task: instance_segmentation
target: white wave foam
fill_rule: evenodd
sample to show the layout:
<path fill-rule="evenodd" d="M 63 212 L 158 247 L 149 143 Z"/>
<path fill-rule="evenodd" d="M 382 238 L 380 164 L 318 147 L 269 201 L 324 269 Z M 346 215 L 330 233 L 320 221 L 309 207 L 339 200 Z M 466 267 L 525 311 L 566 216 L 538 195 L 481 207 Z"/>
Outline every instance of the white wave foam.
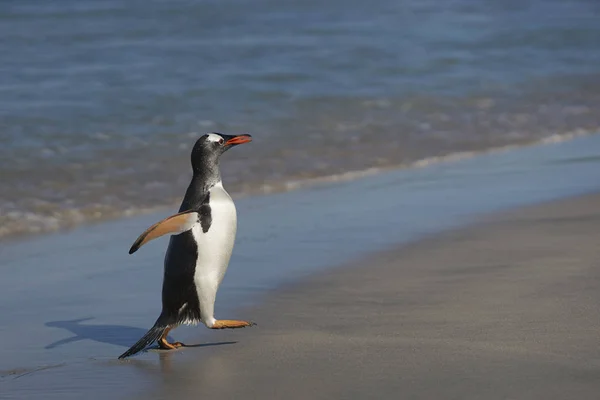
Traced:
<path fill-rule="evenodd" d="M 501 152 L 528 146 L 554 144 L 568 141 L 578 137 L 589 135 L 597 132 L 581 129 L 561 134 L 556 134 L 525 144 L 509 145 L 485 149 L 478 151 L 460 151 L 441 156 L 428 157 L 409 163 L 404 163 L 382 167 L 374 167 L 335 174 L 302 179 L 292 179 L 279 182 L 273 182 L 265 183 L 258 187 L 246 187 L 232 193 L 237 197 L 241 197 L 260 193 L 265 194 L 291 191 L 320 184 L 344 182 L 351 181 L 396 169 L 422 168 L 437 164 L 454 162 L 485 154 Z M 108 206 L 93 206 L 86 210 L 72 209 L 62 209 L 51 212 L 11 211 L 0 215 L 0 238 L 30 234 L 37 234 L 69 229 L 85 223 L 95 222 L 122 217 L 128 217 L 157 211 L 174 204 L 163 204 L 156 206 L 141 208 L 112 209 Z"/>
<path fill-rule="evenodd" d="M 583 129 L 578 129 L 573 131 L 562 134 L 556 134 L 525 144 L 514 144 L 495 147 L 484 149 L 477 151 L 463 151 L 455 152 L 441 156 L 436 156 L 428 157 L 409 163 L 404 163 L 380 167 L 373 167 L 362 170 L 347 171 L 342 173 L 299 180 L 291 180 L 276 184 L 264 184 L 260 191 L 264 193 L 270 193 L 284 191 L 289 191 L 322 183 L 333 183 L 350 181 L 377 174 L 386 171 L 399 169 L 422 168 L 436 164 L 454 162 L 486 154 L 496 153 L 513 150 L 519 148 L 541 145 L 560 143 L 572 140 L 578 137 L 586 136 L 596 132 Z"/>

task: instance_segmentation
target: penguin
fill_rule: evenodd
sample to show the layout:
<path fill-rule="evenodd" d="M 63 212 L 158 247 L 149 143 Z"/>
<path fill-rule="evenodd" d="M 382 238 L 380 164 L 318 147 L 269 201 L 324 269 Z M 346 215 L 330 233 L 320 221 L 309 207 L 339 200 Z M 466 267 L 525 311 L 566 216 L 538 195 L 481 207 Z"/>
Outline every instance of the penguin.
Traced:
<path fill-rule="evenodd" d="M 177 214 L 168 217 L 146 229 L 135 241 L 129 250 L 129 254 L 133 254 L 142 246 L 151 240 L 167 234 L 172 234 L 164 259 L 164 270 L 162 292 L 162 310 L 156 322 L 143 337 L 118 358 L 122 359 L 134 355 L 156 341 L 161 349 L 175 349 L 185 345 L 180 342 L 167 342 L 167 335 L 173 329 L 182 324 L 193 325 L 200 323 L 211 329 L 242 328 L 256 325 L 252 322 L 236 320 L 217 320 L 214 315 L 214 305 L 218 289 L 226 272 L 234 245 L 237 227 L 237 214 L 234 202 L 223 186 L 219 169 L 219 160 L 221 155 L 232 147 L 252 141 L 251 135 L 226 135 L 219 133 L 208 133 L 199 138 L 196 142 L 191 153 L 191 162 L 193 175 Z"/>

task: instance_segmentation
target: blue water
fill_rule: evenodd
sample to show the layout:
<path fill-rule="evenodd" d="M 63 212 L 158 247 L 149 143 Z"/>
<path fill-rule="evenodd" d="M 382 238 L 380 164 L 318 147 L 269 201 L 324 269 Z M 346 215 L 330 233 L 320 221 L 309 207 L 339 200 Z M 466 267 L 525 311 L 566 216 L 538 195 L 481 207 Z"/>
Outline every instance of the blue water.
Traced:
<path fill-rule="evenodd" d="M 568 1 L 548 0 L 498 1 L 454 0 L 294 1 L 217 1 L 16 0 L 0 2 L 0 237 L 61 229 L 94 220 L 112 218 L 175 203 L 187 184 L 189 151 L 196 138 L 206 131 L 249 132 L 255 136 L 254 144 L 229 155 L 223 167 L 228 177 L 228 187 L 236 193 L 255 193 L 284 190 L 297 181 L 368 168 L 405 165 L 420 159 L 462 151 L 475 151 L 508 144 L 523 144 L 553 135 L 593 131 L 600 127 L 600 40 L 600 3 L 595 0 Z"/>

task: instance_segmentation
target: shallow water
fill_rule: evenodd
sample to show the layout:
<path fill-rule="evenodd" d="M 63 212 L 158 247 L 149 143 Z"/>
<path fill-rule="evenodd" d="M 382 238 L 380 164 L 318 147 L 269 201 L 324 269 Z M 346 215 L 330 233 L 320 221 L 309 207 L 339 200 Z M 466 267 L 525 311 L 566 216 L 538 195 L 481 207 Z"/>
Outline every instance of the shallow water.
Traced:
<path fill-rule="evenodd" d="M 589 132 L 600 127 L 600 57 L 600 4 L 596 1 L 425 1 L 421 0 L 354 2 L 335 0 L 326 2 L 224 1 L 135 2 L 79 0 L 48 2 L 24 0 L 0 3 L 0 52 L 5 55 L 0 66 L 0 236 L 55 230 L 84 222 L 131 214 L 176 202 L 187 184 L 189 150 L 198 136 L 207 131 L 252 132 L 256 141 L 227 155 L 223 167 L 228 188 L 235 193 L 257 193 L 291 189 L 306 179 L 372 168 L 405 165 L 429 157 L 534 141 L 550 136 Z"/>
<path fill-rule="evenodd" d="M 318 186 L 305 190 L 238 200 L 239 230 L 231 265 L 218 297 L 216 315 L 252 319 L 252 315 L 240 315 L 239 309 L 258 302 L 273 289 L 334 266 L 361 259 L 370 253 L 473 221 L 482 214 L 600 189 L 600 134 L 569 142 L 522 149 L 412 170 L 393 171 L 350 182 Z M 165 215 L 166 211 L 158 214 L 127 219 L 80 228 L 72 232 L 33 238 L 17 243 L 0 245 L 0 340 L 11 345 L 0 348 L 0 398 L 80 399 L 84 393 L 87 398 L 121 398 L 142 392 L 144 398 L 166 379 L 163 368 L 185 369 L 186 363 L 207 355 L 201 347 L 165 354 L 143 353 L 127 362 L 117 362 L 116 357 L 143 334 L 159 314 L 162 264 L 167 239 L 163 238 L 150 243 L 132 257 L 126 253 L 138 233 Z M 199 327 L 180 327 L 173 335 L 184 342 L 227 346 L 236 344 L 222 342 L 222 335 Z M 241 329 L 237 335 L 242 346 L 244 333 Z M 215 382 L 219 383 L 217 365 Z"/>

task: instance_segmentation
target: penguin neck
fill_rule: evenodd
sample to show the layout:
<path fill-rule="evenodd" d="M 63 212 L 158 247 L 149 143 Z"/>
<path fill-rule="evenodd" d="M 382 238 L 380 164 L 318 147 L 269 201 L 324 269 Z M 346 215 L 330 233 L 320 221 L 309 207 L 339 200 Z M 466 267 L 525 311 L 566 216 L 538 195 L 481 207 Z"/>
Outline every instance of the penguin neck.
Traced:
<path fill-rule="evenodd" d="M 221 177 L 218 164 L 210 165 L 200 169 L 194 169 L 192 179 L 187 189 L 179 211 L 186 211 L 192 209 L 199 209 L 210 190 L 217 185 L 222 185 L 221 181 Z"/>

